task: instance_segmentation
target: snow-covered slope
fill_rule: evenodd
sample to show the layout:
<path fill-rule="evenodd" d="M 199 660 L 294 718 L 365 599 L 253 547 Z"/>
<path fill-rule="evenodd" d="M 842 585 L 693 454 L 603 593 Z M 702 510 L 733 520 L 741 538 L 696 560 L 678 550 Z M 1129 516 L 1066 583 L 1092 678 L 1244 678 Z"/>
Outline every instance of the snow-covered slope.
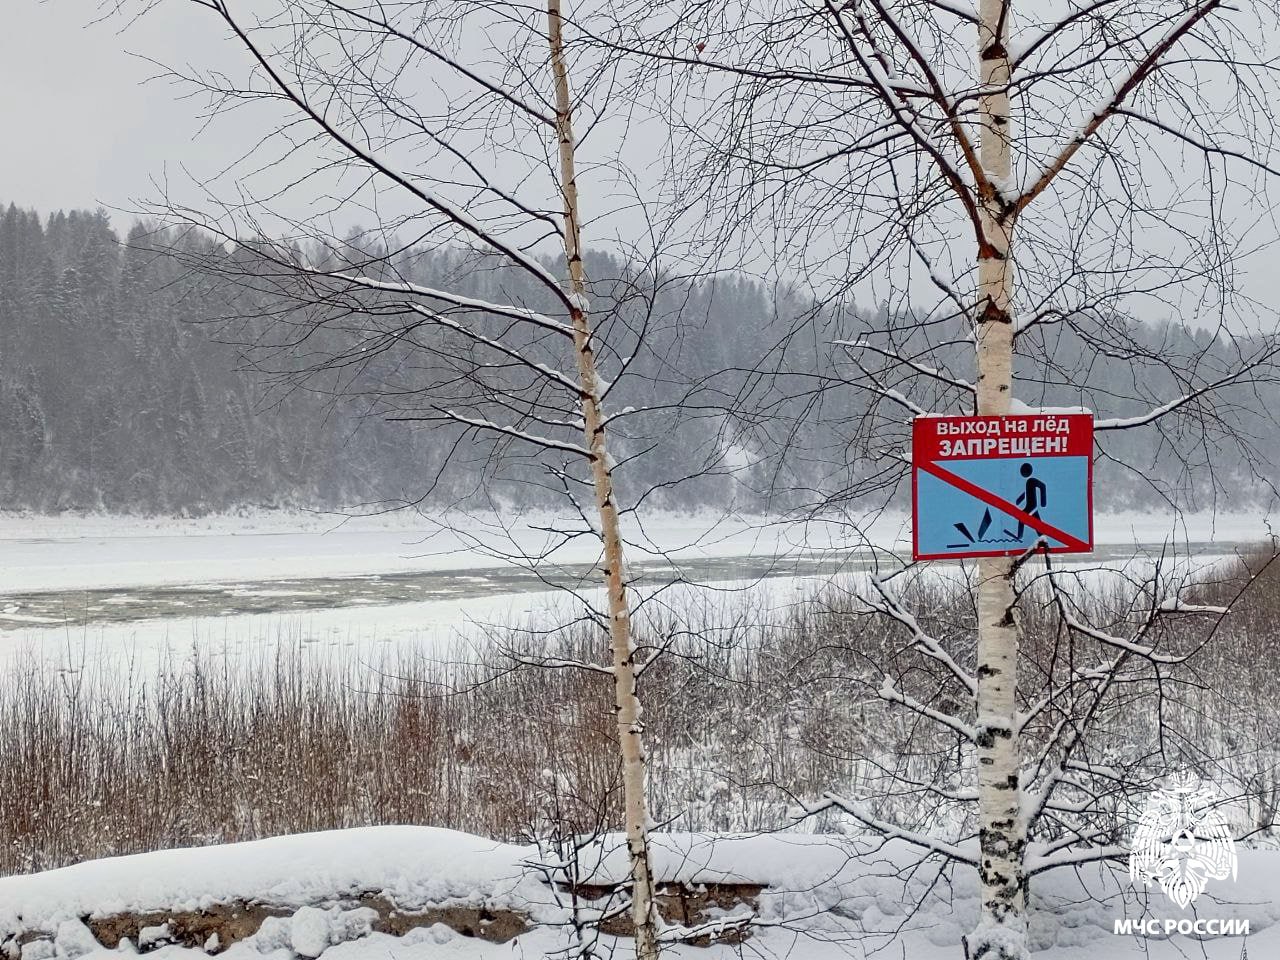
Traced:
<path fill-rule="evenodd" d="M 526 904 L 537 899 L 538 886 L 520 865 L 529 850 L 450 830 L 410 826 L 377 827 L 280 837 L 237 844 L 171 850 L 93 861 L 35 875 L 0 878 L 0 930 L 50 929 L 66 918 L 131 912 L 187 911 L 239 900 L 289 907 L 316 904 L 369 891 L 381 891 L 406 908 L 457 901 Z"/>
<path fill-rule="evenodd" d="M 324 956 L 330 960 L 415 960 L 448 956 L 485 960 L 548 956 L 567 944 L 567 913 L 529 865 L 538 850 L 427 827 L 387 826 L 279 838 L 225 846 L 170 851 L 98 861 L 41 874 L 0 879 L 0 941 L 27 960 L 131 952 L 132 941 L 110 952 L 95 942 L 83 921 L 128 912 L 143 914 L 204 910 L 235 902 L 268 905 L 283 915 L 265 920 L 258 933 L 223 950 L 229 960 Z M 812 960 L 879 955 L 924 960 L 961 957 L 960 939 L 976 920 L 976 881 L 969 872 L 942 873 L 936 865 L 918 862 L 904 846 L 840 837 L 776 834 L 752 837 L 666 835 L 656 838 L 655 865 L 658 877 L 690 884 L 737 883 L 764 885 L 748 949 L 751 955 Z M 1249 919 L 1249 953 L 1256 958 L 1280 956 L 1280 853 L 1241 851 L 1238 881 L 1218 884 L 1185 915 L 1158 893 L 1140 899 L 1122 875 L 1097 866 L 1038 877 L 1031 931 L 1039 955 L 1053 960 L 1201 956 L 1222 960 L 1238 960 L 1245 942 L 1239 937 L 1164 936 L 1147 939 L 1113 933 L 1114 920 L 1126 917 Z M 370 931 L 369 910 L 352 909 L 354 897 L 376 895 L 405 911 L 454 903 L 517 911 L 531 920 L 531 928 L 501 944 L 463 935 L 440 922 L 410 931 L 402 938 Z M 739 956 L 739 948 L 728 944 L 706 948 L 674 944 L 669 955 L 722 960 Z M 156 960 L 201 960 L 203 949 L 163 944 Z M 597 874 L 601 880 L 619 876 L 625 866 L 615 847 L 606 852 Z M 741 916 L 748 906 L 736 905 L 718 911 Z M 142 938 L 163 941 L 163 929 Z"/>

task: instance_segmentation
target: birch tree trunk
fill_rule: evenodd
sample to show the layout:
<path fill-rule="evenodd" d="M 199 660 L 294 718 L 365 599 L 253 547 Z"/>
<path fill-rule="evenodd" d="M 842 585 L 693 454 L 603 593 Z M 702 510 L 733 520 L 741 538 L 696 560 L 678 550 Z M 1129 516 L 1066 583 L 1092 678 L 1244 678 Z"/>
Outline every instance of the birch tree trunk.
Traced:
<path fill-rule="evenodd" d="M 624 571 L 624 556 L 617 506 L 613 490 L 612 464 L 607 451 L 605 422 L 601 411 L 601 392 L 587 311 L 575 169 L 575 147 L 569 86 L 563 48 L 563 25 L 560 0 L 548 0 L 550 54 L 555 86 L 555 110 L 564 211 L 564 240 L 570 287 L 572 326 L 582 394 L 581 403 L 603 545 L 618 737 L 621 754 L 625 828 L 631 871 L 631 895 L 637 960 L 655 960 L 658 956 L 656 911 L 648 845 L 648 818 L 642 712 L 637 691 L 630 614 Z"/>
<path fill-rule="evenodd" d="M 978 561 L 977 742 L 982 910 L 978 928 L 966 939 L 966 950 L 971 960 L 1022 960 L 1026 955 L 1025 889 L 1022 864 L 1026 833 L 1020 810 L 1020 755 L 1016 723 L 1016 676 L 1020 629 L 1014 612 L 1013 558 L 989 558 Z M 980 160 L 987 183 L 980 191 L 979 292 L 976 328 L 978 415 L 1007 415 L 1010 406 L 1013 347 L 1013 279 L 1012 240 L 1014 209 L 1003 192 L 1011 173 L 1008 29 L 1011 0 L 980 0 L 978 35 L 981 82 L 988 92 L 980 98 Z"/>

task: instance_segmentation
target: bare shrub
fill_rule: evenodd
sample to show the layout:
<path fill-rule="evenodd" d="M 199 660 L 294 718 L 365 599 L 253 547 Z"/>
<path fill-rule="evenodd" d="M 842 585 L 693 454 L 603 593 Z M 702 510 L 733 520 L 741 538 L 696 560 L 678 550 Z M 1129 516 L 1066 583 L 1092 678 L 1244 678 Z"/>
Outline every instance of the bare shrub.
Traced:
<path fill-rule="evenodd" d="M 558 830 L 587 834 L 620 815 L 618 752 L 609 736 L 612 702 L 604 685 L 584 681 L 579 670 L 522 668 L 520 651 L 578 661 L 600 642 L 593 625 L 581 622 L 548 632 L 510 631 L 475 649 L 456 649 L 436 660 L 396 652 L 374 662 L 284 641 L 269 655 L 215 659 L 197 650 L 142 678 L 25 667 L 0 687 L 0 788 L 0 873 L 36 871 L 99 856 L 377 823 L 424 823 L 514 840 L 537 836 L 545 823 L 548 774 L 556 782 Z M 795 804 L 830 791 L 870 798 L 876 814 L 962 836 L 974 827 L 902 785 L 958 776 L 959 744 L 885 704 L 875 693 L 887 670 L 908 659 L 900 623 L 865 611 L 850 583 L 832 582 L 803 601 L 771 610 L 745 590 L 714 601 L 654 606 L 639 621 L 641 642 L 669 651 L 644 673 L 654 818 L 686 830 L 774 830 L 789 825 Z M 1280 724 L 1267 676 L 1280 616 L 1280 571 L 1255 558 L 1202 580 L 1197 599 L 1210 603 L 1238 593 L 1253 573 L 1263 572 L 1187 671 L 1167 678 L 1179 691 L 1160 718 L 1147 716 L 1143 701 L 1116 702 L 1099 731 L 1110 747 L 1167 739 L 1162 765 L 1193 767 L 1243 794 L 1255 829 L 1271 824 L 1280 794 L 1274 755 Z M 962 662 L 972 663 L 973 605 L 964 581 L 923 575 L 907 588 L 924 624 Z M 1065 655 L 1053 612 L 1033 587 L 1021 597 L 1031 665 Z M 1122 625 L 1140 605 L 1117 577 L 1110 588 L 1079 592 L 1093 622 Z M 947 695 L 946 676 L 920 668 L 899 673 L 903 689 L 948 711 L 963 708 Z M 1201 644 L 1205 625 L 1190 620 L 1169 640 L 1177 648 Z M 805 829 L 834 829 L 834 814 L 806 821 Z"/>

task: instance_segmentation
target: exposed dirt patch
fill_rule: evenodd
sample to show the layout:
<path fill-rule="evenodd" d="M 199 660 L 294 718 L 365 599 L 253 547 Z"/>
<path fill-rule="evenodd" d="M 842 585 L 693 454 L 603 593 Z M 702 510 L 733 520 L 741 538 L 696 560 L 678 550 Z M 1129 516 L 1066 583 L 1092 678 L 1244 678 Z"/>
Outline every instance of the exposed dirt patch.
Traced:
<path fill-rule="evenodd" d="M 763 885 L 739 883 L 713 883 L 693 885 L 678 883 L 664 883 L 658 885 L 656 893 L 659 913 L 666 922 L 691 928 L 711 920 L 713 907 L 729 912 L 746 904 L 754 914 Z M 698 937 L 689 942 L 695 945 L 706 946 L 713 942 L 726 943 L 740 943 L 749 937 L 751 929 L 736 925 L 715 936 Z M 601 925 L 602 932 L 618 936 L 628 936 L 632 933 L 630 915 L 625 913 L 611 918 Z M 584 885 L 579 888 L 579 895 L 588 900 L 598 901 L 613 896 L 615 892 L 613 887 L 602 885 Z"/>
<path fill-rule="evenodd" d="M 217 953 L 257 933 L 267 917 L 291 917 L 297 908 L 258 903 L 236 902 L 196 911 L 166 911 L 120 914 L 83 920 L 100 944 L 114 950 L 126 938 L 143 952 L 170 943 Z M 473 937 L 496 943 L 507 942 L 531 929 L 530 919 L 519 911 L 475 905 L 440 906 L 411 910 L 401 909 L 381 894 L 370 893 L 338 900 L 323 906 L 368 907 L 378 914 L 371 927 L 376 931 L 399 937 L 414 929 L 443 924 L 464 937 Z M 713 909 L 729 911 L 745 905 L 755 911 L 762 886 L 747 884 L 706 884 L 694 886 L 668 883 L 658 886 L 658 910 L 668 923 L 692 927 L 712 919 Z M 704 946 L 714 942 L 742 942 L 750 931 L 735 927 L 718 934 L 700 937 L 691 942 Z M 630 935 L 630 917 L 625 914 L 608 919 L 602 926 L 602 933 L 625 937 Z M 615 895 L 612 886 L 582 886 L 578 894 L 586 900 L 600 901 Z M 144 929 L 164 928 L 165 933 L 145 944 L 140 942 Z M 38 934 L 27 933 L 23 940 L 40 939 Z"/>
<path fill-rule="evenodd" d="M 203 949 L 217 935 L 210 953 L 217 953 L 238 942 L 256 934 L 267 917 L 291 917 L 296 909 L 256 903 L 239 902 L 196 911 L 171 911 L 140 914 L 129 913 L 84 920 L 97 940 L 107 948 L 114 949 L 126 938 L 139 947 L 140 933 L 147 928 L 166 927 L 166 936 L 140 947 L 144 951 L 168 943 Z M 372 894 L 341 900 L 336 905 L 346 908 L 370 907 L 379 915 L 372 925 L 375 931 L 401 937 L 414 928 L 424 928 L 442 923 L 464 937 L 474 937 L 496 943 L 506 942 L 531 929 L 526 915 L 507 909 L 493 909 L 483 906 L 442 906 L 410 911 L 400 909 L 381 895 Z"/>
<path fill-rule="evenodd" d="M 234 903 L 192 912 L 125 913 L 97 919 L 86 918 L 85 922 L 98 941 L 110 949 L 115 949 L 125 937 L 138 946 L 141 929 L 166 925 L 169 931 L 166 941 L 189 947 L 203 948 L 213 934 L 217 935 L 218 951 L 256 933 L 266 917 L 290 917 L 295 910 L 248 903 Z"/>
<path fill-rule="evenodd" d="M 443 923 L 463 936 L 474 937 L 497 943 L 506 942 L 530 929 L 529 919 L 517 911 L 505 909 L 492 909 L 482 906 L 455 906 L 427 908 L 419 911 L 400 910 L 380 895 L 366 895 L 358 899 L 358 905 L 376 909 L 379 919 L 372 924 L 375 931 L 402 936 L 411 929 L 429 927 L 437 923 Z"/>

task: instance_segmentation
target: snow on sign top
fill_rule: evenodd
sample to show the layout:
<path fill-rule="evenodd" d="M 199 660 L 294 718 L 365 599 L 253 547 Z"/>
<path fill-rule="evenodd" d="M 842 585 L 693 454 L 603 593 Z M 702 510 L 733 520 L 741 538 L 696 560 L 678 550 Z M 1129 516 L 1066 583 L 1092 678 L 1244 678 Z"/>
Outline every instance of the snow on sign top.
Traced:
<path fill-rule="evenodd" d="M 913 422 L 913 555 L 916 560 L 1019 555 L 1039 545 L 1050 552 L 1091 552 L 1093 543 L 1092 502 L 1093 417 L 1087 413 L 1029 413 L 1004 416 L 917 417 Z"/>

